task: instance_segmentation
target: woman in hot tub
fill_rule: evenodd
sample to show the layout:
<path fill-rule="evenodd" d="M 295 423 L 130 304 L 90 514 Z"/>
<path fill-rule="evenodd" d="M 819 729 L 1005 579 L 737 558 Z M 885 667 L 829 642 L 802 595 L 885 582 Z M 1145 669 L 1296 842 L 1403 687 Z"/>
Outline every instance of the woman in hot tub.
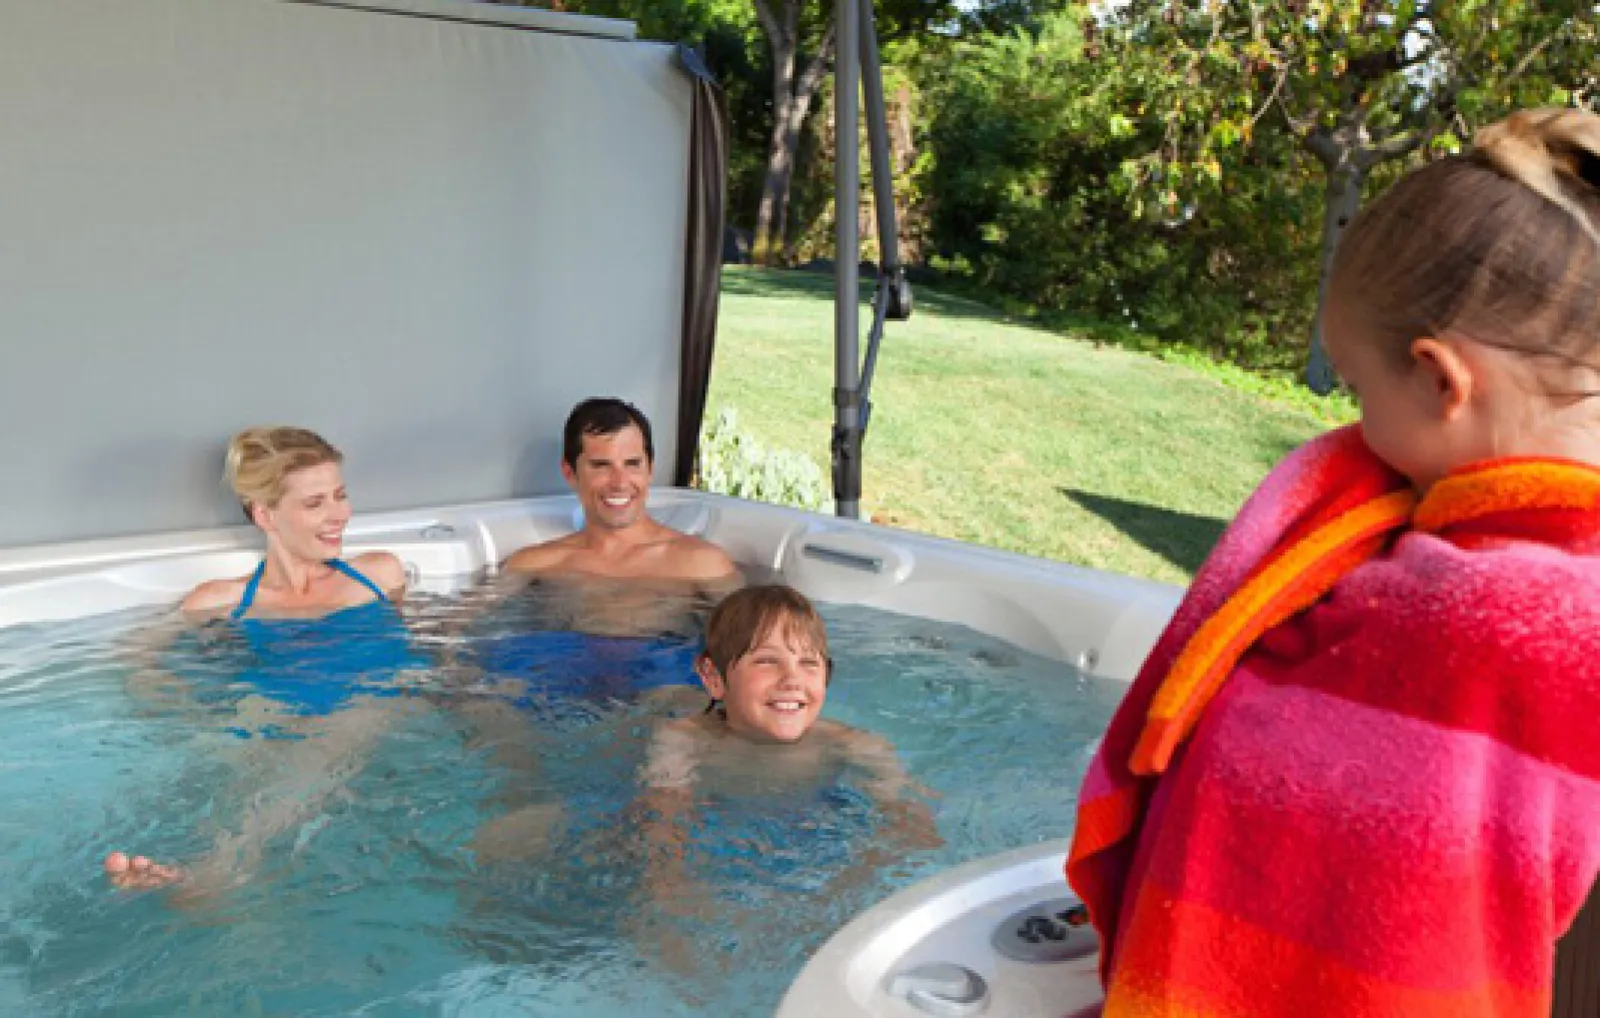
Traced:
<path fill-rule="evenodd" d="M 203 896 L 249 879 L 270 839 L 307 819 L 328 796 L 362 768 L 375 741 L 412 701 L 394 699 L 397 672 L 423 664 L 414 653 L 397 607 L 407 585 L 403 564 L 389 552 L 370 552 L 345 560 L 340 553 L 351 512 L 341 471 L 342 453 L 312 431 L 290 427 L 250 428 L 231 439 L 225 474 L 246 515 L 265 535 L 266 551 L 261 563 L 246 576 L 203 582 L 182 601 L 184 621 L 217 625 L 244 650 L 239 673 L 226 676 L 238 714 L 235 735 L 273 740 L 270 762 L 284 772 L 278 780 L 256 793 L 238 831 L 222 832 L 205 858 L 181 868 L 114 850 L 103 864 L 113 883 L 126 888 L 181 884 L 185 894 Z M 219 691 L 201 685 L 199 699 L 213 699 Z"/>

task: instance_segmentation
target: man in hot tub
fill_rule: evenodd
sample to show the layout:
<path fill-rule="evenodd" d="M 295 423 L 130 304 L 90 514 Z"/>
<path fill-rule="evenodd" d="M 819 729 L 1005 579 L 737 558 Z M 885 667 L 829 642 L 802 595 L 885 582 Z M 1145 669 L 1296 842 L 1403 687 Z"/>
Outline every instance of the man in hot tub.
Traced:
<path fill-rule="evenodd" d="M 619 704 L 668 709 L 698 702 L 695 666 L 705 617 L 728 594 L 744 585 L 742 575 L 718 546 L 658 523 L 646 511 L 654 454 L 649 420 L 635 406 L 616 398 L 590 398 L 570 412 L 563 431 L 562 473 L 583 509 L 583 527 L 575 533 L 521 549 L 503 563 L 504 578 L 470 596 L 487 610 L 471 610 L 462 646 L 446 651 L 458 683 L 457 711 L 472 724 L 475 745 L 489 749 L 494 762 L 527 779 L 538 772 L 551 727 L 592 718 L 596 709 Z M 481 831 L 473 846 L 482 858 L 519 857 L 536 850 L 560 805 L 525 801 L 530 779 L 508 781 L 496 806 L 506 813 Z"/>
<path fill-rule="evenodd" d="M 615 581 L 604 585 L 623 597 L 627 610 L 619 610 L 615 596 L 582 598 L 595 615 L 592 631 L 616 629 L 630 634 L 659 628 L 639 616 L 655 606 L 646 591 L 653 589 L 677 596 L 698 595 L 716 601 L 741 585 L 740 575 L 729 557 L 715 545 L 657 523 L 646 511 L 654 454 L 650 422 L 636 407 L 619 399 L 602 397 L 583 400 L 570 413 L 563 431 L 562 474 L 583 507 L 584 528 L 572 534 L 519 550 L 504 562 L 505 573 L 524 578 Z"/>
<path fill-rule="evenodd" d="M 582 401 L 570 412 L 563 431 L 562 474 L 583 509 L 583 528 L 574 533 L 519 550 L 503 563 L 504 577 L 477 595 L 494 609 L 477 615 L 457 660 L 488 678 L 490 689 L 523 703 L 630 700 L 657 689 L 695 688 L 694 661 L 705 616 L 723 597 L 744 584 L 737 567 L 718 546 L 658 523 L 646 511 L 654 454 L 650 422 L 640 410 L 621 399 L 598 397 Z"/>

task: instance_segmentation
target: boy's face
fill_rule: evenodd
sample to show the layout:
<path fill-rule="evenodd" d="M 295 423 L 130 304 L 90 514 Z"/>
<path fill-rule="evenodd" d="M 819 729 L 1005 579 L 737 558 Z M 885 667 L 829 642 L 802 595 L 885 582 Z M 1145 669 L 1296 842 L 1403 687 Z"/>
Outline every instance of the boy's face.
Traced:
<path fill-rule="evenodd" d="M 700 659 L 698 671 L 710 696 L 722 700 L 729 730 L 755 741 L 792 743 L 800 739 L 816 721 L 825 702 L 829 665 L 824 655 L 791 635 L 789 627 L 779 624 L 731 664 L 725 677 L 705 656 Z"/>

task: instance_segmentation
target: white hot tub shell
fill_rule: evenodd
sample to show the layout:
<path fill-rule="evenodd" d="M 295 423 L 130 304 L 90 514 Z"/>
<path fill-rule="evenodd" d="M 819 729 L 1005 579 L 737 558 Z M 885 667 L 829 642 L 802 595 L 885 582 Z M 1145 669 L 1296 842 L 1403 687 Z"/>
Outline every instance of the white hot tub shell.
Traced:
<path fill-rule="evenodd" d="M 1182 596 L 1179 588 L 841 519 L 686 490 L 658 489 L 651 493 L 652 514 L 669 525 L 713 541 L 753 572 L 772 573 L 819 601 L 867 606 L 962 625 L 1110 680 L 1130 681 Z M 1052 963 L 1018 962 L 999 956 L 990 944 L 997 924 L 1017 910 L 1070 895 L 1061 875 L 1066 842 L 1035 845 L 956 868 L 895 895 L 851 922 L 820 949 L 790 989 L 779 1010 L 780 1018 L 903 1018 L 932 1014 L 1028 1018 L 1067 1015 L 1100 999 L 1093 955 Z M 259 559 L 259 534 L 243 526 L 0 550 L 0 627 L 174 603 L 203 579 L 246 574 Z M 446 594 L 487 575 L 515 549 L 572 532 L 582 521 L 575 499 L 562 496 L 359 515 L 347 530 L 347 553 L 389 549 L 405 562 L 414 590 Z M 962 1002 L 963 993 L 915 1004 L 895 977 L 923 963 L 957 964 L 984 980 L 985 999 Z"/>

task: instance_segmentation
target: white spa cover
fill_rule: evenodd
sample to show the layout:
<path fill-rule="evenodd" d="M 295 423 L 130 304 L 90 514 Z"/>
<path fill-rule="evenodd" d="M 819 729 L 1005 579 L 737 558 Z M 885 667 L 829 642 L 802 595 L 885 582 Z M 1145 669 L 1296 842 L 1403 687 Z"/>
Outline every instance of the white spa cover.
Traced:
<path fill-rule="evenodd" d="M 558 492 L 558 430 L 572 402 L 592 394 L 630 397 L 658 421 L 658 466 L 670 475 L 682 317 L 691 91 L 670 47 L 633 41 L 631 24 L 445 0 L 390 0 L 340 5 L 268 0 L 0 0 L 0 547 L 238 522 L 238 510 L 220 484 L 221 454 L 230 432 L 258 422 L 309 425 L 344 449 L 352 495 L 366 511 Z"/>

